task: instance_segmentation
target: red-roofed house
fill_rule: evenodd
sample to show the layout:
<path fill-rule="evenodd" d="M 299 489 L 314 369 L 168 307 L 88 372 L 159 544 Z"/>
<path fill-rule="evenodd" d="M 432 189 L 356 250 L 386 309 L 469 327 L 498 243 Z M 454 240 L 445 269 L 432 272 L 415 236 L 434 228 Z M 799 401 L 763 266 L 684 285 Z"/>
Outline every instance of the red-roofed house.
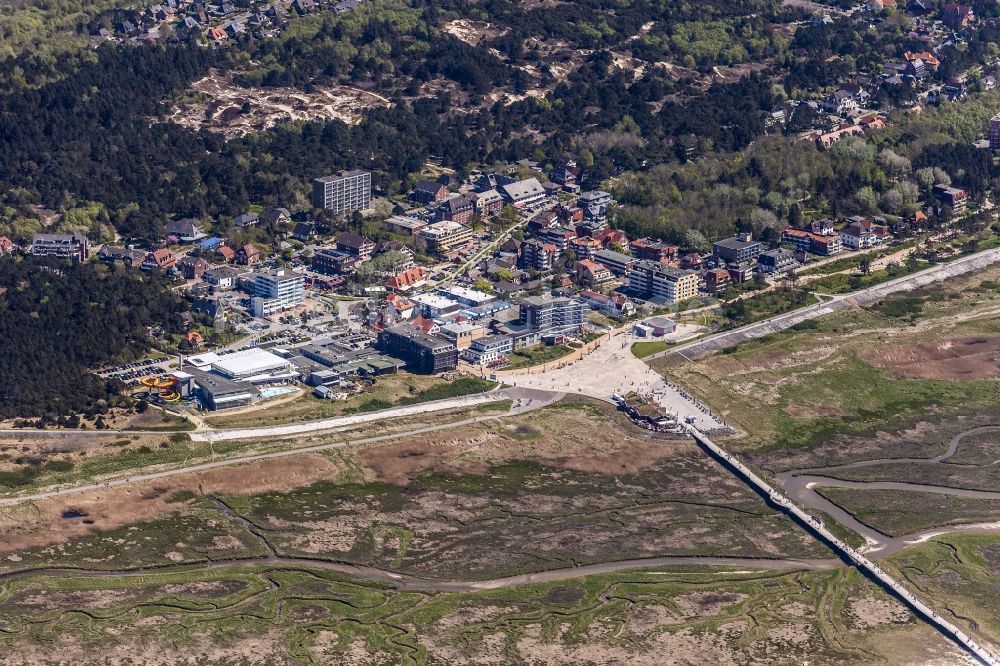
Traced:
<path fill-rule="evenodd" d="M 580 237 L 570 240 L 569 247 L 574 253 L 578 259 L 591 259 L 604 248 L 600 242 L 590 237 Z"/>
<path fill-rule="evenodd" d="M 397 318 L 401 320 L 406 320 L 412 318 L 415 312 L 416 305 L 406 297 L 396 293 L 392 293 L 387 295 L 385 299 L 386 304 L 395 316 Z"/>
<path fill-rule="evenodd" d="M 197 331 L 192 330 L 188 332 L 185 336 L 185 340 L 193 347 L 199 347 L 204 345 L 204 339 L 202 335 Z"/>
<path fill-rule="evenodd" d="M 161 271 L 166 271 L 175 266 L 177 259 L 173 252 L 166 248 L 160 248 L 148 254 L 141 266 L 142 270 L 150 270 L 157 269 Z"/>
<path fill-rule="evenodd" d="M 558 254 L 558 248 L 553 244 L 543 242 L 536 238 L 533 238 L 522 244 L 521 249 L 523 265 L 528 268 L 533 268 L 540 271 L 546 271 L 552 269 L 554 261 Z"/>
<path fill-rule="evenodd" d="M 592 235 L 593 238 L 602 244 L 603 249 L 615 249 L 621 252 L 629 252 L 630 244 L 627 235 L 622 231 L 614 229 L 605 229 L 596 231 Z"/>
<path fill-rule="evenodd" d="M 236 252 L 231 248 L 227 246 L 220 246 L 216 252 L 216 253 L 221 259 L 227 263 L 230 263 L 236 259 Z"/>
<path fill-rule="evenodd" d="M 706 290 L 710 293 L 716 293 L 724 289 L 731 284 L 732 278 L 728 270 L 724 268 L 714 268 L 706 272 L 704 277 Z"/>
<path fill-rule="evenodd" d="M 597 285 L 608 281 L 612 279 L 612 274 L 606 267 L 593 261 L 588 259 L 584 259 L 576 262 L 576 275 L 579 282 L 590 285 Z"/>
<path fill-rule="evenodd" d="M 940 65 L 940 60 L 930 52 L 926 51 L 922 52 L 914 52 L 906 51 L 903 55 L 905 60 L 908 62 L 919 59 L 923 62 L 925 66 L 935 69 Z"/>
<path fill-rule="evenodd" d="M 426 275 L 425 269 L 419 266 L 415 266 L 394 276 L 385 282 L 385 286 L 387 290 L 394 291 L 408 291 L 425 279 Z"/>
<path fill-rule="evenodd" d="M 579 293 L 579 297 L 593 309 L 613 317 L 620 318 L 630 316 L 635 313 L 635 306 L 628 298 L 621 294 L 616 293 L 609 296 L 590 290 L 583 290 Z"/>
<path fill-rule="evenodd" d="M 4 236 L 0 236 L 0 256 L 2 256 L 13 252 L 14 246 L 13 242 L 8 237 Z"/>
<path fill-rule="evenodd" d="M 426 334 L 435 334 L 441 327 L 432 319 L 426 318 L 422 315 L 418 315 L 409 326 L 414 329 Z"/>
<path fill-rule="evenodd" d="M 240 263 L 249 266 L 259 263 L 261 260 L 261 254 L 259 249 L 252 244 L 246 244 L 238 251 L 238 259 Z"/>
<path fill-rule="evenodd" d="M 793 227 L 787 227 L 782 234 L 782 242 L 789 244 L 801 251 L 827 256 L 837 254 L 842 250 L 843 244 L 839 234 L 828 235 L 797 229 Z"/>

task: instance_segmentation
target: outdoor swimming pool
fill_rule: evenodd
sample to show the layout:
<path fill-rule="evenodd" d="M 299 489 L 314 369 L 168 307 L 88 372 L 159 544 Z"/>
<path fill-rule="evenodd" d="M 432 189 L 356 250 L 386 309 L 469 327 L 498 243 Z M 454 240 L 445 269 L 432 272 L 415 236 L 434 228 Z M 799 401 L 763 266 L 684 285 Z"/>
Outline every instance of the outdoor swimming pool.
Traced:
<path fill-rule="evenodd" d="M 297 390 L 293 387 L 284 386 L 286 387 L 275 387 L 265 388 L 260 390 L 261 397 L 264 399 L 269 399 L 281 395 L 296 391 Z"/>

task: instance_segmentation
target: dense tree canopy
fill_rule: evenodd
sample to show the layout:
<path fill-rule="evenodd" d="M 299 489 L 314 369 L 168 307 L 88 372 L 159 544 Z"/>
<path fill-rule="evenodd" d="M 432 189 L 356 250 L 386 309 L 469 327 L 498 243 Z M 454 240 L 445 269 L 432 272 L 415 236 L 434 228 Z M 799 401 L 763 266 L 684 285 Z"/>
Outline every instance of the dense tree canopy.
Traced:
<path fill-rule="evenodd" d="M 89 371 L 101 366 L 138 357 L 149 349 L 148 326 L 159 325 L 170 331 L 178 330 L 179 299 L 155 278 L 122 268 L 112 268 L 99 264 L 74 264 L 38 259 L 15 260 L 0 259 L 0 338 L 6 342 L 0 348 L 0 418 L 71 414 L 85 409 L 96 400 L 107 397 L 108 385 Z"/>

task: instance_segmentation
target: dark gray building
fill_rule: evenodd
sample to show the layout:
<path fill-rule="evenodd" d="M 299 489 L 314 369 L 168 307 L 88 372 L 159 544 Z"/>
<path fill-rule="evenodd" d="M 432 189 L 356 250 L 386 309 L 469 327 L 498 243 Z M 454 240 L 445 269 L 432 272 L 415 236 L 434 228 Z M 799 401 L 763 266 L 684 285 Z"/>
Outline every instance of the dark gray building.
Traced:
<path fill-rule="evenodd" d="M 742 234 L 734 237 L 718 241 L 713 244 L 713 256 L 727 263 L 733 263 L 750 262 L 756 259 L 764 249 L 763 244 L 752 240 L 750 234 Z"/>
<path fill-rule="evenodd" d="M 432 374 L 454 370 L 457 366 L 458 352 L 455 343 L 416 330 L 407 325 L 400 325 L 379 332 L 379 347 L 388 354 L 406 361 L 408 367 L 412 372 L 428 374 Z"/>
<path fill-rule="evenodd" d="M 792 251 L 784 249 L 774 249 L 761 253 L 758 257 L 758 267 L 761 272 L 778 274 L 785 273 L 796 268 L 800 265 Z"/>
<path fill-rule="evenodd" d="M 87 237 L 81 234 L 55 234 L 39 233 L 33 235 L 30 253 L 35 256 L 55 256 L 63 258 L 70 258 L 78 262 L 85 262 L 89 257 L 89 243 Z"/>

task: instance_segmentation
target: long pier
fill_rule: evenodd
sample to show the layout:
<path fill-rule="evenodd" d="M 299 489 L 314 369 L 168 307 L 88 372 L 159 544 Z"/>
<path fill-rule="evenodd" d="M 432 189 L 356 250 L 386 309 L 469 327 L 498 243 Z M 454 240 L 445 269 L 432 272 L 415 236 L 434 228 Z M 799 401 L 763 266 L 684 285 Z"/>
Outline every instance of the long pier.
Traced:
<path fill-rule="evenodd" d="M 827 529 L 819 518 L 806 512 L 752 471 L 738 459 L 716 444 L 709 438 L 694 427 L 689 427 L 689 431 L 696 441 L 735 469 L 746 481 L 768 497 L 776 505 L 786 512 L 797 518 L 811 530 L 820 536 L 845 558 L 877 580 L 919 616 L 966 650 L 987 666 L 1000 666 L 1000 660 L 958 627 L 945 619 L 919 599 L 899 582 L 858 551 L 838 538 Z"/>

